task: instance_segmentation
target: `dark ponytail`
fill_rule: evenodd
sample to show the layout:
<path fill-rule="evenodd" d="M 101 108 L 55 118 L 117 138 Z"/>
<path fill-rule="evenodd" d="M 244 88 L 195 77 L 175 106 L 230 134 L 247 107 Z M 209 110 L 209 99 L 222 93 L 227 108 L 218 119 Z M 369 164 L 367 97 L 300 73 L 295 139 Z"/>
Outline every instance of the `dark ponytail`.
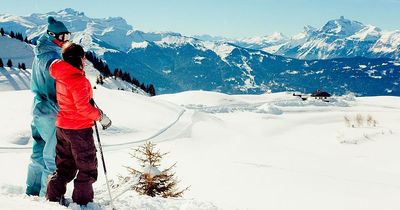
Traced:
<path fill-rule="evenodd" d="M 67 62 L 76 68 L 83 70 L 82 59 L 84 56 L 84 52 L 83 48 L 79 45 L 71 42 L 65 43 L 62 49 L 62 54 L 63 60 Z"/>

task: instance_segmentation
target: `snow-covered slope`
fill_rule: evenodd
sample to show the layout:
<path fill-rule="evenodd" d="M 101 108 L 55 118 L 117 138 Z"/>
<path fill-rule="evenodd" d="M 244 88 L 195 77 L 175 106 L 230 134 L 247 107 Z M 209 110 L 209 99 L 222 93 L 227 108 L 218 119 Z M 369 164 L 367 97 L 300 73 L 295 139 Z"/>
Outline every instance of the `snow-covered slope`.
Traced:
<path fill-rule="evenodd" d="M 132 192 L 125 193 L 115 201 L 117 209 L 256 209 L 294 209 L 298 210 L 343 209 L 359 210 L 396 209 L 400 208 L 398 201 L 400 183 L 398 176 L 400 169 L 398 165 L 400 140 L 399 118 L 400 97 L 378 97 L 356 98 L 350 95 L 332 98 L 329 103 L 309 98 L 305 102 L 289 93 L 254 95 L 227 95 L 213 92 L 193 91 L 170 95 L 162 95 L 150 98 L 127 92 L 107 89 L 100 87 L 94 91 L 96 102 L 113 119 L 113 127 L 100 133 L 104 146 L 109 178 L 116 179 L 118 174 L 126 175 L 125 166 L 133 166 L 137 163 L 130 158 L 131 148 L 135 148 L 147 140 L 156 142 L 161 151 L 170 151 L 163 164 L 168 165 L 177 161 L 176 173 L 183 186 L 192 186 L 182 199 L 145 198 Z M 0 127 L 4 128 L 0 134 L 0 158 L 3 168 L 0 177 L 0 200 L 4 209 L 18 209 L 57 209 L 56 205 L 23 196 L 26 169 L 29 159 L 31 141 L 29 128 L 31 93 L 27 91 L 0 92 L 0 98 L 8 98 L 0 101 Z M 95 202 L 104 201 L 104 177 L 100 169 L 99 179 L 95 184 Z M 375 126 L 368 125 L 366 120 L 369 115 L 379 123 Z M 359 127 L 355 120 L 358 113 L 365 119 Z M 345 115 L 355 127 L 346 127 Z M 66 195 L 71 196 L 71 184 Z"/>
<path fill-rule="evenodd" d="M 26 35 L 25 31 L 29 30 L 35 27 L 36 24 L 22 17 L 9 14 L 2 14 L 4 15 L 0 15 L 0 19 L 1 27 L 3 27 L 4 30 L 8 31 L 12 31 L 16 32 L 23 33 L 23 35 Z"/>
<path fill-rule="evenodd" d="M 88 61 L 86 61 L 85 72 L 86 72 L 86 76 L 91 83 L 93 87 L 96 87 L 101 86 L 108 89 L 119 90 L 131 91 L 148 97 L 148 93 L 144 92 L 141 88 L 137 87 L 137 86 L 122 80 L 119 78 L 112 77 L 106 78 L 102 81 L 105 82 L 101 85 L 102 84 L 96 84 L 96 79 L 100 76 L 100 72 L 92 66 L 94 65 Z"/>
<path fill-rule="evenodd" d="M 231 42 L 236 44 L 240 46 L 243 46 L 247 48 L 256 49 L 260 49 L 266 52 L 270 53 L 275 54 L 276 52 L 281 46 L 289 41 L 289 38 L 284 35 L 281 33 L 276 32 L 272 34 L 267 36 L 259 37 L 244 38 L 242 39 L 232 40 Z"/>
<path fill-rule="evenodd" d="M 21 90 L 29 90 L 30 88 L 31 73 L 31 69 L 23 70 L 22 69 L 3 67 L 5 68 L 0 68 L 0 91 Z M 96 84 L 96 80 L 100 74 L 96 69 L 94 69 L 91 63 L 87 62 L 85 69 L 86 75 L 93 87 L 101 86 L 108 89 L 120 90 L 131 91 L 143 95 L 147 96 L 148 94 L 141 89 L 134 85 L 125 81 L 123 81 L 119 78 L 108 78 L 104 79 L 104 84 L 102 85 Z"/>
<path fill-rule="evenodd" d="M 7 36 L 1 36 L 0 34 L 0 57 L 3 61 L 4 65 L 6 65 L 7 60 L 10 59 L 12 60 L 14 66 L 17 66 L 19 62 L 20 63 L 25 63 L 27 68 L 31 68 L 34 55 L 33 50 L 33 46 L 15 39 L 13 39 Z"/>
<path fill-rule="evenodd" d="M 23 70 L 17 69 L 16 66 L 20 63 L 25 63 L 27 68 L 31 68 L 34 56 L 33 50 L 34 46 L 28 44 L 20 41 L 16 39 L 13 39 L 7 36 L 0 36 L 0 57 L 3 61 L 5 67 L 8 59 L 11 59 L 14 67 L 10 68 L 6 67 L 0 69 L 0 91 L 15 90 L 23 90 L 30 89 L 30 79 L 31 69 Z M 110 78 L 105 78 L 103 86 L 110 89 L 121 89 L 134 92 L 139 93 L 143 95 L 149 95 L 141 89 L 130 83 L 123 81 L 119 78 L 114 79 Z M 93 86 L 95 86 L 97 77 L 100 75 L 99 71 L 95 69 L 91 63 L 87 60 L 85 70 L 89 79 Z"/>

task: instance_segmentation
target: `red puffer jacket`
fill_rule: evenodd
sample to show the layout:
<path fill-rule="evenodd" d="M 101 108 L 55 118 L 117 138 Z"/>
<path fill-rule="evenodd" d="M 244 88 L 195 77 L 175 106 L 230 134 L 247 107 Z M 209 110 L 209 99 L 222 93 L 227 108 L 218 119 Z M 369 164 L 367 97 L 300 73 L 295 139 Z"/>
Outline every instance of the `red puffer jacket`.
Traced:
<path fill-rule="evenodd" d="M 94 125 L 93 120 L 100 120 L 100 111 L 89 103 L 90 100 L 93 96 L 91 85 L 85 76 L 84 71 L 78 69 L 63 60 L 55 60 L 50 66 L 50 74 L 56 81 L 56 94 L 59 107 L 59 112 L 56 119 L 56 126 L 65 129 L 80 129 L 92 127 Z"/>

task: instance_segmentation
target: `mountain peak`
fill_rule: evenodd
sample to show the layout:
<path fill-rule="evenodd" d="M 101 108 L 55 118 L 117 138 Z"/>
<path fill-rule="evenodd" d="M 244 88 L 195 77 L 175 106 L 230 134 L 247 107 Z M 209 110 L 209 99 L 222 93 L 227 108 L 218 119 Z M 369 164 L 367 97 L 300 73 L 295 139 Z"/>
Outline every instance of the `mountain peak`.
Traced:
<path fill-rule="evenodd" d="M 305 26 L 304 27 L 304 31 L 308 33 L 310 32 L 314 32 L 318 30 L 314 27 L 309 25 Z"/>
<path fill-rule="evenodd" d="M 205 41 L 223 41 L 227 40 L 227 38 L 220 36 L 215 36 L 207 34 L 202 34 L 200 35 L 193 35 L 193 38 L 199 39 Z"/>
<path fill-rule="evenodd" d="M 343 16 L 339 16 L 341 18 L 328 21 L 320 30 L 320 32 L 328 34 L 336 34 L 346 36 L 350 36 L 358 32 L 364 28 L 365 28 L 365 25 L 360 22 L 347 19 Z"/>
<path fill-rule="evenodd" d="M 271 35 L 267 36 L 269 39 L 276 40 L 286 39 L 287 38 L 283 33 L 279 32 L 273 32 Z"/>
<path fill-rule="evenodd" d="M 57 13 L 61 15 L 67 15 L 80 16 L 84 16 L 84 12 L 80 12 L 72 8 L 66 8 L 64 9 L 57 12 Z"/>

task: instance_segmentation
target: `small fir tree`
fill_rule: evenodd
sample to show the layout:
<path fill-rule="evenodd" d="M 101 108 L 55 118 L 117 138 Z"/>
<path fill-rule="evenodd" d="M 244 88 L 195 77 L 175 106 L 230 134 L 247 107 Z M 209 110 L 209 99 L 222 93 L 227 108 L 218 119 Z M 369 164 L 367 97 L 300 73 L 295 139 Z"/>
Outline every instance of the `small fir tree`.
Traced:
<path fill-rule="evenodd" d="M 111 72 L 108 65 L 106 64 L 103 71 L 103 74 L 107 77 L 111 75 Z"/>
<path fill-rule="evenodd" d="M 147 91 L 146 87 L 144 83 L 140 83 L 142 84 L 139 86 L 143 91 L 147 92 Z"/>
<path fill-rule="evenodd" d="M 151 96 L 155 96 L 156 95 L 154 85 L 152 84 L 150 84 L 148 88 L 148 92 L 150 95 Z"/>
<path fill-rule="evenodd" d="M 170 197 L 181 197 L 185 191 L 189 189 L 187 186 L 184 190 L 178 190 L 177 187 L 178 182 L 172 170 L 176 165 L 176 163 L 170 167 L 162 171 L 159 170 L 161 159 L 169 153 L 160 153 L 160 151 L 155 149 L 156 145 L 150 142 L 148 142 L 134 150 L 134 154 L 131 154 L 132 157 L 140 162 L 142 169 L 138 170 L 134 168 L 128 167 L 128 171 L 135 177 L 139 177 L 139 180 L 137 184 L 133 186 L 133 190 L 137 192 L 142 195 L 147 195 L 153 197 L 157 196 L 161 196 L 165 198 Z"/>
<path fill-rule="evenodd" d="M 3 28 L 1 28 L 0 31 L 1 36 L 4 36 L 5 33 Z"/>
<path fill-rule="evenodd" d="M 21 69 L 24 70 L 26 70 L 26 66 L 25 63 L 22 63 L 21 65 Z"/>
<path fill-rule="evenodd" d="M 118 68 L 114 69 L 114 74 L 113 72 L 114 79 L 116 79 L 118 74 L 118 69 L 116 69 Z"/>
<path fill-rule="evenodd" d="M 11 31 L 9 35 L 10 35 L 11 38 L 15 38 L 15 35 L 13 31 Z"/>
<path fill-rule="evenodd" d="M 140 86 L 140 84 L 139 80 L 138 80 L 134 77 L 131 78 L 132 84 L 133 84 L 138 87 Z"/>
<path fill-rule="evenodd" d="M 24 39 L 22 34 L 20 33 L 16 33 L 16 39 L 20 40 L 21 41 L 25 40 Z"/>
<path fill-rule="evenodd" d="M 4 66 L 3 60 L 0 58 L 0 68 L 3 68 Z"/>
<path fill-rule="evenodd" d="M 8 59 L 7 63 L 7 67 L 11 68 L 13 65 L 11 59 Z"/>

